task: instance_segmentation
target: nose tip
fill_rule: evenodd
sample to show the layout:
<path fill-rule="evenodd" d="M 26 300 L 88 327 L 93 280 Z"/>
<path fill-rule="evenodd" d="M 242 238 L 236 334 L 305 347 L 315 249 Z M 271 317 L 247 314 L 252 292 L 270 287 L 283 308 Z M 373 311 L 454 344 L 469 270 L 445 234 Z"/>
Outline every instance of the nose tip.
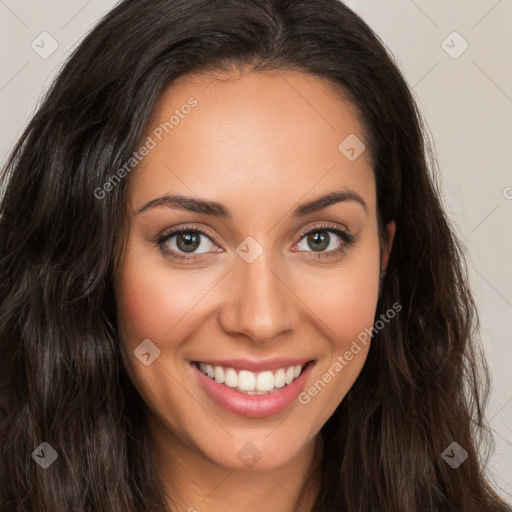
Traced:
<path fill-rule="evenodd" d="M 270 268 L 264 258 L 259 258 L 250 264 L 243 261 L 238 263 L 232 278 L 234 282 L 229 289 L 229 294 L 219 317 L 219 322 L 224 330 L 232 334 L 242 334 L 248 337 L 255 343 L 268 343 L 280 335 L 295 328 L 298 317 L 295 311 L 293 295 L 281 276 L 275 271 Z"/>

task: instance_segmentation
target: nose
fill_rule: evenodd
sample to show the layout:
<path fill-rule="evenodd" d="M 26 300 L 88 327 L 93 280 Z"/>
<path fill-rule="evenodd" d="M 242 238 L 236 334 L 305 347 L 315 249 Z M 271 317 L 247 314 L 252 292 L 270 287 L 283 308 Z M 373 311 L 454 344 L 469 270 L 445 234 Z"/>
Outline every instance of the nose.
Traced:
<path fill-rule="evenodd" d="M 236 261 L 234 269 L 230 272 L 229 279 L 226 289 L 226 298 L 219 316 L 219 322 L 224 331 L 232 335 L 238 335 L 242 334 L 259 344 L 268 344 L 284 333 L 289 333 L 295 329 L 298 323 L 299 315 L 297 308 L 298 299 L 283 272 L 278 271 L 264 252 L 253 263 L 248 263 L 241 258 Z"/>

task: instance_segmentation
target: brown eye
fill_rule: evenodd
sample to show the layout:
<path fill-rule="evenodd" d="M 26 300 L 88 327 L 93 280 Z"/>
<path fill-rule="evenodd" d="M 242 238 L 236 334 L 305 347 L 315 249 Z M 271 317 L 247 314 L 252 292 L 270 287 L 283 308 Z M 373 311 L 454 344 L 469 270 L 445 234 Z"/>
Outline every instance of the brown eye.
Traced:
<path fill-rule="evenodd" d="M 157 242 L 157 244 L 163 253 L 168 257 L 183 260 L 187 259 L 192 260 L 197 259 L 210 252 L 217 252 L 211 249 L 216 247 L 206 232 L 197 228 L 189 228 L 185 227 L 176 229 L 162 236 Z"/>
<path fill-rule="evenodd" d="M 328 252 L 336 250 L 345 243 L 349 244 L 351 241 L 348 234 L 340 230 L 336 230 L 331 228 L 329 230 L 325 229 L 315 229 L 305 234 L 298 246 L 301 250 L 308 252 L 309 249 L 314 252 Z M 336 237 L 340 240 L 336 244 Z"/>
<path fill-rule="evenodd" d="M 185 252 L 193 252 L 199 247 L 200 243 L 200 237 L 197 233 L 191 232 L 180 233 L 180 234 L 176 235 L 176 245 L 179 250 Z"/>
<path fill-rule="evenodd" d="M 332 226 L 322 225 L 315 227 L 301 236 L 301 240 L 298 244 L 299 252 L 309 253 L 315 255 L 319 258 L 334 258 L 338 257 L 346 251 L 351 246 L 357 242 L 357 236 L 349 233 L 344 230 Z"/>
<path fill-rule="evenodd" d="M 307 242 L 308 246 L 312 248 L 315 251 L 324 251 L 329 246 L 330 240 L 330 234 L 326 231 L 316 231 L 307 235 Z"/>

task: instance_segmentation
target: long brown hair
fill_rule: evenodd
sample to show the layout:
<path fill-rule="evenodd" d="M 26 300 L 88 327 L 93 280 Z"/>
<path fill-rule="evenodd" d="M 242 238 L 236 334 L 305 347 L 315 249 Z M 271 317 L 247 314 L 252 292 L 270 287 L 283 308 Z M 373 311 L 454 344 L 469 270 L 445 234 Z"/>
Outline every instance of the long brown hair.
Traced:
<path fill-rule="evenodd" d="M 190 72 L 225 70 L 246 64 L 257 70 L 294 69 L 329 79 L 356 108 L 365 129 L 376 181 L 381 244 L 388 221 L 396 220 L 397 232 L 377 308 L 377 318 L 398 301 L 403 309 L 385 328 L 374 334 L 365 367 L 345 398 L 322 429 L 321 484 L 313 511 L 468 512 L 496 512 L 508 509 L 486 480 L 481 446 L 489 447 L 492 440 L 483 415 L 490 381 L 478 338 L 478 316 L 469 287 L 462 246 L 442 208 L 435 172 L 436 166 L 417 105 L 403 77 L 382 42 L 358 16 L 338 0 L 125 0 L 103 18 L 71 55 L 14 150 L 2 174 L 5 186 L 0 213 L 0 487 L 1 511 L 76 512 L 153 512 L 167 510 L 150 454 L 142 400 L 125 373 L 121 358 L 112 281 L 125 222 L 126 179 L 99 200 L 95 193 L 135 152 L 160 95 L 176 78 Z M 45 441 L 58 453 L 58 460 L 43 470 L 30 454 Z M 468 458 L 455 470 L 441 455 L 455 441 L 468 453 Z"/>

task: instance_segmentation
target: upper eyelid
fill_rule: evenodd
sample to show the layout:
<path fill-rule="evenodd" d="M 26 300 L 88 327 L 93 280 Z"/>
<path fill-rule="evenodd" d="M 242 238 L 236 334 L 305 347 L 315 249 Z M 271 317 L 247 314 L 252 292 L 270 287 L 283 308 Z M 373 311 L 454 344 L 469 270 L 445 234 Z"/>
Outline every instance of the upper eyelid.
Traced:
<path fill-rule="evenodd" d="M 346 227 L 341 224 L 337 223 L 333 224 L 329 224 L 328 222 L 320 222 L 317 224 L 299 231 L 298 237 L 301 238 L 305 235 L 312 231 L 316 230 L 321 231 L 342 231 L 350 235 L 350 231 Z"/>

